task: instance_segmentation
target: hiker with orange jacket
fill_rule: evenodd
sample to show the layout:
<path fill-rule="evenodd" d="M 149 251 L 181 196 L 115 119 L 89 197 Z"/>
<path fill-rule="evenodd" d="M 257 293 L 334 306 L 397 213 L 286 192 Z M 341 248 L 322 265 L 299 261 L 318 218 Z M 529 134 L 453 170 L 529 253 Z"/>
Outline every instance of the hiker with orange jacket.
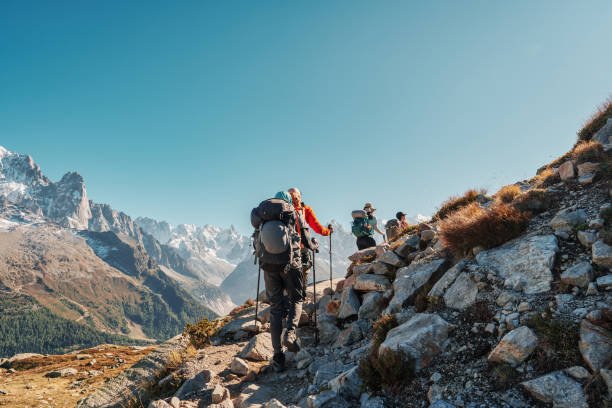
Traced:
<path fill-rule="evenodd" d="M 333 226 L 330 224 L 326 227 L 319 222 L 312 208 L 302 202 L 301 192 L 298 188 L 294 187 L 287 190 L 291 196 L 296 214 L 298 219 L 296 223 L 296 227 L 298 232 L 302 238 L 302 261 L 304 277 L 304 282 L 307 283 L 307 272 L 312 266 L 312 255 L 310 250 L 304 246 L 304 241 L 309 239 L 309 232 L 307 226 L 311 228 L 316 233 L 323 236 L 329 236 L 333 231 Z M 302 227 L 306 230 L 302 234 Z"/>

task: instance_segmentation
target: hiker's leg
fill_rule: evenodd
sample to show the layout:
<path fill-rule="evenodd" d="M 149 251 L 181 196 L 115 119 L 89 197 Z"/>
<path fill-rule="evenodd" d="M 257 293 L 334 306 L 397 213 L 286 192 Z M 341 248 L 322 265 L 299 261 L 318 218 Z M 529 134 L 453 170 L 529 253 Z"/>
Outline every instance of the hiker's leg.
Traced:
<path fill-rule="evenodd" d="M 286 283 L 290 306 L 289 309 L 289 313 L 287 319 L 287 330 L 294 330 L 297 328 L 302 311 L 302 305 L 304 298 L 304 286 L 302 270 L 298 268 L 288 268 L 286 275 Z"/>
<path fill-rule="evenodd" d="M 369 247 L 369 240 L 366 239 L 369 237 L 358 237 L 356 241 L 356 243 L 359 251 L 367 248 Z"/>
<path fill-rule="evenodd" d="M 281 342 L 282 322 L 285 312 L 285 308 L 283 298 L 283 279 L 280 271 L 278 267 L 276 265 L 264 268 L 264 277 L 266 289 L 270 302 L 270 329 L 272 345 L 275 353 L 282 352 Z"/>

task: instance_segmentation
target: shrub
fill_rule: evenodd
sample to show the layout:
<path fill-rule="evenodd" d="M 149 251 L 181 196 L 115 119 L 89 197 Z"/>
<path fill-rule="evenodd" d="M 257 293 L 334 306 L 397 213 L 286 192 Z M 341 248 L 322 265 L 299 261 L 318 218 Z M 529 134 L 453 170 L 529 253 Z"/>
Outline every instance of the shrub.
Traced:
<path fill-rule="evenodd" d="M 445 218 L 450 214 L 470 204 L 478 201 L 481 202 L 486 200 L 486 190 L 482 189 L 479 191 L 474 189 L 470 189 L 461 196 L 457 197 L 452 197 L 445 201 L 437 212 L 432 219 L 435 221 L 441 220 Z"/>
<path fill-rule="evenodd" d="M 385 339 L 389 331 L 398 325 L 396 318 L 392 315 L 383 315 L 373 324 L 374 332 L 370 352 L 359 361 L 359 374 L 368 388 L 374 390 L 394 388 L 411 380 L 415 370 L 415 362 L 412 357 L 400 350 L 379 352 L 380 346 Z"/>
<path fill-rule="evenodd" d="M 494 195 L 494 199 L 498 202 L 504 203 L 506 204 L 510 203 L 523 193 L 520 187 L 516 185 L 508 185 L 503 187 Z"/>
<path fill-rule="evenodd" d="M 527 191 L 515 199 L 512 204 L 521 211 L 526 212 L 538 213 L 549 209 L 553 203 L 553 194 L 544 189 L 533 188 Z"/>
<path fill-rule="evenodd" d="M 608 394 L 608 388 L 601 374 L 597 373 L 591 376 L 586 382 L 584 389 L 589 407 L 601 407 L 605 408 L 612 407 L 612 402 L 609 397 L 607 399 L 605 394 Z"/>
<path fill-rule="evenodd" d="M 553 164 L 551 164 L 550 167 L 546 167 L 534 177 L 530 181 L 529 179 L 530 184 L 531 184 L 537 188 L 548 187 L 560 181 L 560 176 L 556 173 L 552 167 L 557 167 Z M 564 159 L 559 165 L 564 161 Z"/>
<path fill-rule="evenodd" d="M 545 373 L 580 364 L 581 359 L 581 355 L 578 348 L 579 338 L 579 329 L 577 324 L 572 322 L 552 319 L 545 319 L 540 315 L 536 315 L 527 321 L 526 325 L 534 330 L 538 338 L 538 345 L 530 358 L 533 362 L 534 367 L 538 373 Z"/>
<path fill-rule="evenodd" d="M 487 249 L 501 244 L 520 235 L 528 226 L 529 214 L 509 205 L 496 203 L 485 209 L 476 203 L 472 203 L 449 216 L 439 223 L 439 235 L 443 244 L 457 256 L 463 256 L 474 247 L 479 246 Z"/>
<path fill-rule="evenodd" d="M 216 332 L 219 327 L 218 323 L 214 321 L 210 321 L 207 319 L 203 319 L 198 322 L 194 324 L 187 324 L 182 334 L 187 337 L 192 345 L 197 349 L 203 348 L 210 343 L 210 339 Z"/>
<path fill-rule="evenodd" d="M 494 315 L 488 303 L 484 300 L 480 300 L 471 305 L 461 312 L 459 319 L 468 325 L 472 325 L 475 323 L 479 323 L 488 322 L 492 320 Z"/>
<path fill-rule="evenodd" d="M 592 139 L 595 133 L 605 125 L 607 119 L 612 117 L 612 98 L 609 97 L 602 105 L 598 107 L 597 111 L 593 113 L 591 117 L 586 121 L 582 128 L 578 133 L 578 139 L 584 141 Z"/>
<path fill-rule="evenodd" d="M 578 143 L 573 149 L 571 153 L 571 156 L 578 164 L 586 162 L 600 162 L 606 159 L 606 154 L 601 143 L 595 141 L 589 140 L 591 141 L 583 141 Z"/>

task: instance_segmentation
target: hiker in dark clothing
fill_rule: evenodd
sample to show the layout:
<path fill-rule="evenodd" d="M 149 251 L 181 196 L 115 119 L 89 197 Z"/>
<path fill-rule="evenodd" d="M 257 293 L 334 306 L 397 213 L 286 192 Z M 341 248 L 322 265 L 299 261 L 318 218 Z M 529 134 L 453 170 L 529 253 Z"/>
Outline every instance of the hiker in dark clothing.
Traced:
<path fill-rule="evenodd" d="M 356 243 L 359 250 L 377 246 L 375 239 L 373 237 L 375 231 L 384 236 L 384 234 L 378 227 L 376 217 L 373 215 L 376 210 L 371 203 L 365 203 L 363 211 L 354 211 L 353 214 L 354 219 L 352 229 L 353 234 L 357 237 Z"/>
<path fill-rule="evenodd" d="M 296 228 L 296 217 L 291 198 L 287 192 L 281 191 L 271 200 L 266 200 L 253 210 L 255 222 L 251 221 L 256 229 L 254 236 L 254 242 L 260 266 L 264 273 L 266 291 L 270 301 L 270 327 L 271 339 L 274 353 L 271 365 L 275 371 L 283 371 L 285 362 L 285 358 L 282 348 L 283 344 L 289 351 L 296 352 L 300 349 L 296 333 L 296 329 L 302 312 L 302 303 L 304 298 L 301 249 L 301 240 Z M 261 209 L 271 201 L 276 209 L 283 207 L 278 218 L 272 210 Z M 282 326 L 285 315 L 287 319 L 285 335 L 282 335 Z M 275 244 L 280 248 L 275 248 Z"/>

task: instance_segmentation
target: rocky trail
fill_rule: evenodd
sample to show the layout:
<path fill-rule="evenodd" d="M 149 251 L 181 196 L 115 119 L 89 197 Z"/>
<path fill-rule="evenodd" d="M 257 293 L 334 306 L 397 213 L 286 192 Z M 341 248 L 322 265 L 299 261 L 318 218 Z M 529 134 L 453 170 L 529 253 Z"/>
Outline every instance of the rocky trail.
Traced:
<path fill-rule="evenodd" d="M 252 301 L 235 309 L 226 317 L 188 327 L 185 334 L 160 345 L 143 358 L 78 401 L 77 408 L 111 407 L 188 408 L 296 407 L 315 408 L 353 407 L 514 408 L 529 407 L 588 408 L 612 407 L 612 196 L 610 169 L 612 122 L 609 118 L 604 143 L 578 144 L 571 152 L 542 169 L 534 178 L 505 187 L 492 196 L 473 191 L 444 203 L 432 221 L 409 227 L 393 242 L 353 253 L 345 278 L 317 285 L 316 303 L 311 286 L 298 331 L 303 347 L 298 353 L 286 352 L 287 370 L 278 374 L 267 367 L 273 351 L 268 330 L 269 308 L 262 292 L 257 324 Z M 314 345 L 314 314 L 321 344 Z"/>

